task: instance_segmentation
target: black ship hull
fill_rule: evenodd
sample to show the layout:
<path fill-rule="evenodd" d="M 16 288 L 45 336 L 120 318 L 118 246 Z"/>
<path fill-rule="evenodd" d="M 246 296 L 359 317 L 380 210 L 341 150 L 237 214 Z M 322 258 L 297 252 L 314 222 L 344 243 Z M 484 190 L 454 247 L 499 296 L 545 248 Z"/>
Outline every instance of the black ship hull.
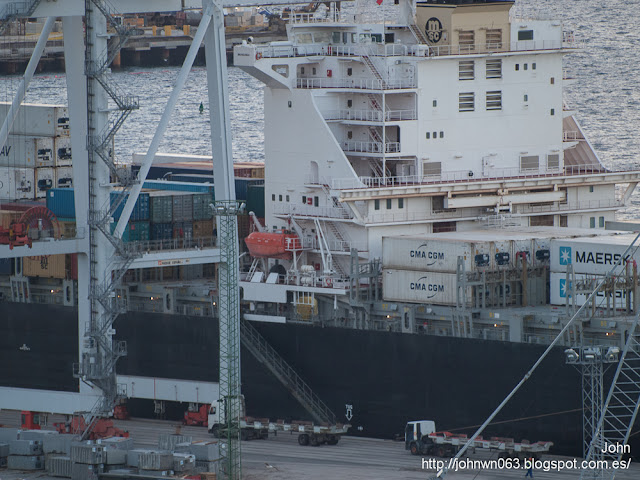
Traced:
<path fill-rule="evenodd" d="M 470 434 L 494 409 L 523 376 L 544 350 L 545 346 L 446 337 L 266 323 L 255 325 L 273 347 L 289 362 L 338 416 L 338 421 L 353 424 L 352 434 L 388 438 L 401 433 L 407 420 L 432 419 L 439 430 Z M 3 360 L 0 364 L 0 385 L 7 386 L 77 391 L 78 386 L 71 373 L 78 351 L 76 308 L 0 303 L 0 344 Z M 132 312 L 118 318 L 115 324 L 116 337 L 128 342 L 128 356 L 120 360 L 117 372 L 122 374 L 207 381 L 218 381 L 218 322 L 212 318 Z M 534 441 L 545 440 L 554 441 L 553 453 L 581 455 L 581 389 L 579 372 L 565 364 L 563 350 L 555 349 L 485 432 L 484 436 L 503 436 Z M 308 415 L 266 368 L 242 349 L 242 387 L 249 415 L 274 419 L 308 419 Z M 131 402 L 133 413 L 151 413 L 152 409 L 136 412 L 141 402 Z M 173 412 L 185 411 L 185 405 L 176 405 Z"/>

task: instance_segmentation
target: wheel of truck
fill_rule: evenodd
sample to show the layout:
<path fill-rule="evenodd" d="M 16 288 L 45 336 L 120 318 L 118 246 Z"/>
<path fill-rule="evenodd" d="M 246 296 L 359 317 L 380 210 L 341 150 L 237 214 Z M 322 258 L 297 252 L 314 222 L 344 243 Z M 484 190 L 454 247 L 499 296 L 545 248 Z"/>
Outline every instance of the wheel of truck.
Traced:
<path fill-rule="evenodd" d="M 446 448 L 445 450 L 444 446 L 437 446 L 435 450 L 435 455 L 438 457 L 445 457 L 446 453 Z"/>
<path fill-rule="evenodd" d="M 218 438 L 219 438 L 219 431 L 218 426 L 213 426 L 209 431 L 213 437 Z"/>
<path fill-rule="evenodd" d="M 314 434 L 312 434 L 310 438 L 310 442 L 311 446 L 319 446 L 320 444 L 320 442 L 318 436 Z"/>
<path fill-rule="evenodd" d="M 307 434 L 300 434 L 298 437 L 298 441 L 299 445 L 304 446 L 310 445 L 309 444 L 309 435 Z"/>
<path fill-rule="evenodd" d="M 269 435 L 268 431 L 264 431 L 266 432 L 262 432 L 260 436 L 260 439 L 267 440 Z"/>
<path fill-rule="evenodd" d="M 411 454 L 416 455 L 418 455 L 419 451 L 418 446 L 415 442 L 412 442 L 410 445 L 410 450 Z"/>
<path fill-rule="evenodd" d="M 249 439 L 249 433 L 245 430 L 241 430 L 241 440 L 246 441 Z"/>
<path fill-rule="evenodd" d="M 334 445 L 338 444 L 340 437 L 336 435 L 330 435 L 328 441 L 326 442 L 330 445 Z"/>

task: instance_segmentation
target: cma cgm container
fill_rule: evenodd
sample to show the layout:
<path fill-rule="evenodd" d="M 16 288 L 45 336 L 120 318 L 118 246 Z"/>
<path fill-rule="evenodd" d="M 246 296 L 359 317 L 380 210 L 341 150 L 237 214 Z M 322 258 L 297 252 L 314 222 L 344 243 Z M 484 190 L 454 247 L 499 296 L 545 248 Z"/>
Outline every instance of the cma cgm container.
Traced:
<path fill-rule="evenodd" d="M 636 237 L 636 234 L 619 234 L 619 232 L 609 232 L 610 235 L 591 237 L 556 239 L 551 242 L 551 272 L 563 273 L 567 271 L 567 266 L 571 265 L 575 273 L 598 275 L 605 275 L 616 263 Z M 627 254 L 627 258 L 640 262 L 640 250 L 633 249 Z"/>
<path fill-rule="evenodd" d="M 57 167 L 55 171 L 56 171 L 56 188 L 73 188 L 73 171 L 72 167 Z"/>
<path fill-rule="evenodd" d="M 11 130 L 11 134 L 17 135 L 32 136 L 53 137 L 61 135 L 69 135 L 69 119 L 68 110 L 65 106 L 22 103 L 19 109 Z M 0 118 L 6 118 L 11 102 L 0 102 Z"/>
<path fill-rule="evenodd" d="M 561 306 L 566 305 L 567 299 L 570 305 L 573 305 L 573 299 L 570 293 L 570 288 L 567 287 L 567 280 L 566 273 L 552 273 L 550 275 L 550 300 L 551 304 Z M 597 286 L 604 277 L 604 275 L 575 274 L 575 280 L 577 284 L 584 282 L 583 284 Z M 616 308 L 624 308 L 626 305 L 626 290 L 617 290 L 612 294 L 615 298 Z M 608 303 L 604 292 L 598 292 L 596 295 L 596 305 L 600 307 L 605 307 Z M 589 295 L 585 293 L 580 293 L 576 295 L 576 306 L 582 306 L 586 301 Z M 613 309 L 613 299 L 610 297 L 610 305 Z M 570 278 L 569 284 L 570 286 L 572 281 Z"/>
<path fill-rule="evenodd" d="M 20 200 L 27 199 L 32 200 L 36 198 L 35 177 L 35 170 L 32 168 L 0 168 L 0 199 Z"/>
<path fill-rule="evenodd" d="M 147 221 L 150 217 L 150 200 L 148 192 L 140 192 L 133 209 L 129 220 L 134 222 L 138 221 Z M 114 220 L 118 220 L 120 217 L 128 197 L 128 193 L 124 197 L 113 214 Z M 111 205 L 113 206 L 119 201 L 122 194 L 120 191 L 111 191 Z"/>
<path fill-rule="evenodd" d="M 36 198 L 45 198 L 48 191 L 54 187 L 55 187 L 55 169 L 51 167 L 41 167 L 36 169 L 35 177 L 36 181 Z"/>
<path fill-rule="evenodd" d="M 457 274 L 449 273 L 416 271 L 412 270 L 383 269 L 383 298 L 387 301 L 393 301 L 415 303 L 424 303 L 440 305 L 455 305 L 457 296 Z M 467 303 L 471 305 L 472 297 L 472 288 L 467 286 Z"/>
<path fill-rule="evenodd" d="M 71 166 L 72 162 L 71 139 L 65 136 L 66 137 L 57 137 L 55 140 L 55 144 L 54 149 L 56 166 Z"/>
<path fill-rule="evenodd" d="M 47 208 L 53 212 L 56 217 L 68 218 L 72 219 L 76 217 L 74 198 L 74 193 L 73 189 L 59 188 L 55 188 L 47 192 L 46 203 Z"/>

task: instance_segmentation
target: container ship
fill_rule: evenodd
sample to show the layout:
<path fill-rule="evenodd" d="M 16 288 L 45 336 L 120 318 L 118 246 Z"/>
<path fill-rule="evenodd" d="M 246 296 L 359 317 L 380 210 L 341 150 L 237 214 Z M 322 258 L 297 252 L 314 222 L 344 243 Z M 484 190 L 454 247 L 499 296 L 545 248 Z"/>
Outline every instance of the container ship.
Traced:
<path fill-rule="evenodd" d="M 261 45 L 247 42 L 234 48 L 234 64 L 265 84 L 265 166 L 236 164 L 236 188 L 251 213 L 238 222 L 242 247 L 240 285 L 242 314 L 342 420 L 352 424 L 352 434 L 390 438 L 402 431 L 407 421 L 427 417 L 449 432 L 472 433 L 510 391 L 565 325 L 596 283 L 616 262 L 634 236 L 604 227 L 615 225 L 615 212 L 626 204 L 640 179 L 640 170 L 605 169 L 562 95 L 567 82 L 562 59 L 581 45 L 559 21 L 512 16 L 513 1 L 438 0 L 414 3 L 401 0 L 386 7 L 384 21 L 368 18 L 368 11 L 347 12 L 332 5 L 323 13 L 293 13 L 287 20 L 288 41 Z M 168 154 L 157 155 L 123 239 L 140 251 L 181 250 L 181 259 L 128 270 L 117 298 L 125 298 L 127 311 L 114 320 L 114 339 L 127 341 L 128 354 L 117 363 L 117 375 L 216 382 L 218 334 L 216 264 L 188 261 L 199 249 L 217 245 L 208 203 L 216 195 L 210 185 L 211 159 Z M 57 261 L 51 257 L 2 263 L 1 341 L 6 360 L 0 368 L 1 386 L 77 392 L 71 367 L 80 354 L 73 258 Z M 636 258 L 592 304 L 592 314 L 572 329 L 484 434 L 555 443 L 555 453 L 580 454 L 582 446 L 581 374 L 565 364 L 564 347 L 577 345 L 620 346 L 638 308 Z M 249 415 L 301 419 L 306 413 L 261 362 L 242 349 L 242 387 Z M 46 189 L 46 205 L 61 226 L 50 228 L 74 236 L 83 228 L 65 208 L 71 189 Z M 150 401 L 129 399 L 131 413 L 150 414 Z M 160 411 L 181 415 L 186 405 L 155 402 Z M 3 213 L 19 207 L 3 204 Z M 12 212 L 13 223 L 25 214 Z"/>

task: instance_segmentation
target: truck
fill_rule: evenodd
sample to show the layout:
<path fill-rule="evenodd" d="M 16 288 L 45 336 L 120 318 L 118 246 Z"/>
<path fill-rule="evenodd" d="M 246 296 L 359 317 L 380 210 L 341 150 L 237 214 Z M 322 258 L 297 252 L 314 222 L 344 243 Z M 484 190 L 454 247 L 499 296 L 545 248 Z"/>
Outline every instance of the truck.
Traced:
<path fill-rule="evenodd" d="M 240 427 L 242 440 L 267 439 L 270 433 L 276 434 L 280 432 L 298 433 L 298 443 L 302 446 L 318 446 L 323 444 L 334 445 L 338 444 L 341 436 L 347 433 L 351 425 L 345 424 L 339 424 L 331 425 L 327 424 L 317 425 L 307 421 L 299 421 L 287 422 L 280 420 L 273 422 L 265 418 L 255 418 L 245 416 L 245 407 L 244 398 L 242 395 L 241 402 Z M 207 421 L 209 432 L 216 437 L 219 437 L 221 431 L 226 424 L 225 407 L 225 399 L 220 399 L 210 405 Z"/>
<path fill-rule="evenodd" d="M 431 420 L 408 421 L 405 428 L 405 449 L 410 451 L 414 455 L 428 455 L 440 457 L 453 457 L 468 442 L 468 435 L 436 430 L 435 422 Z M 529 458 L 539 459 L 543 453 L 548 453 L 554 442 L 542 441 L 534 443 L 523 440 L 519 443 L 515 442 L 513 438 L 491 437 L 487 440 L 478 435 L 470 446 L 472 453 L 477 449 L 499 452 L 499 458 L 518 458 L 522 459 Z"/>

